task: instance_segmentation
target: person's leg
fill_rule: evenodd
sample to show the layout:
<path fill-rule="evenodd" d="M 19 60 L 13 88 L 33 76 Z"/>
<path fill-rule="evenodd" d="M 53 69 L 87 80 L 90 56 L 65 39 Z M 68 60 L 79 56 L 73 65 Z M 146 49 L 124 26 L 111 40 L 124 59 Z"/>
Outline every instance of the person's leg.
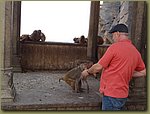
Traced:
<path fill-rule="evenodd" d="M 127 98 L 116 98 L 110 97 L 111 102 L 113 106 L 113 110 L 123 110 L 125 104 L 127 100 Z"/>
<path fill-rule="evenodd" d="M 121 110 L 125 104 L 125 103 L 127 100 L 127 98 L 115 98 L 107 96 L 103 96 L 102 99 L 102 110 Z"/>
<path fill-rule="evenodd" d="M 108 96 L 103 96 L 102 99 L 102 110 L 112 110 L 113 107 L 111 101 L 110 101 Z"/>

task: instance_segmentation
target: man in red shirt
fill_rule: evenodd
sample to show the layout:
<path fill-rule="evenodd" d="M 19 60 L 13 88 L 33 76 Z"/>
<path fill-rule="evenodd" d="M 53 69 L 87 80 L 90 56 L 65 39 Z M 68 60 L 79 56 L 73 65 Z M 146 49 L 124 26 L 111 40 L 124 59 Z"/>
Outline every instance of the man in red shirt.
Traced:
<path fill-rule="evenodd" d="M 94 64 L 91 68 L 87 69 L 82 72 L 82 78 L 86 78 L 88 76 L 92 74 L 94 75 L 100 71 L 102 69 L 103 69 L 100 81 L 100 88 L 99 90 L 102 95 L 103 95 L 102 100 L 102 110 L 121 110 L 127 100 L 129 89 L 129 83 L 132 77 L 135 77 L 146 76 L 146 72 L 145 65 L 142 59 L 140 54 L 128 38 L 128 29 L 126 25 L 124 24 L 117 24 L 117 25 L 113 27 L 110 31 L 111 34 L 112 32 L 114 42 L 107 50 L 103 56 L 98 62 L 99 63 Z"/>

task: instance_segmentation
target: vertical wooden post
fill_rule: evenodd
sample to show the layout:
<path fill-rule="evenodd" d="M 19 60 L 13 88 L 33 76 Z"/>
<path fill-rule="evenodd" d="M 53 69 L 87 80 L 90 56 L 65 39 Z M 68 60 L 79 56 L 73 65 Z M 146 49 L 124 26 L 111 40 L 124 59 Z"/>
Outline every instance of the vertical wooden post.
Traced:
<path fill-rule="evenodd" d="M 19 59 L 20 61 L 19 57 L 20 51 L 19 44 L 20 30 L 21 14 L 21 1 L 13 1 L 12 8 L 12 25 L 11 25 L 13 29 L 12 32 L 12 61 L 13 71 L 17 72 L 21 72 L 20 62 Z"/>
<path fill-rule="evenodd" d="M 4 61 L 2 64 L 1 73 L 2 78 L 1 81 L 2 82 L 1 87 L 2 85 L 1 90 L 1 102 L 12 102 L 14 100 L 15 96 L 15 89 L 13 83 L 13 74 L 11 66 L 12 58 L 11 60 L 12 56 L 12 29 L 13 31 L 12 24 L 12 1 L 7 1 L 3 4 L 2 8 L 3 7 L 2 11 L 4 11 L 3 15 L 2 16 L 5 21 L 3 21 L 2 25 L 4 26 L 2 31 L 3 37 L 1 38 L 2 40 L 2 49 L 3 49 L 2 51 L 4 52 L 2 57 Z"/>
<path fill-rule="evenodd" d="M 97 41 L 98 31 L 99 15 L 100 5 L 100 1 L 91 1 L 90 16 L 89 28 L 88 39 L 87 55 L 87 57 L 91 60 L 95 60 L 93 61 L 97 60 Z"/>
<path fill-rule="evenodd" d="M 4 32 L 5 30 L 4 43 L 4 68 L 5 68 L 11 67 L 11 63 L 12 61 L 11 62 L 12 50 L 12 46 L 11 41 L 12 35 L 11 37 L 12 33 L 12 30 L 11 32 L 12 28 L 12 1 L 6 1 L 5 4 L 5 28 Z"/>
<path fill-rule="evenodd" d="M 144 1 L 135 1 L 137 2 L 133 2 L 133 7 L 131 8 L 134 8 L 130 16 L 132 16 L 132 20 L 130 21 L 132 21 L 131 26 L 131 39 L 138 50 L 141 52 L 141 47 L 142 49 L 141 45 L 142 41 L 143 40 L 147 38 L 143 38 L 142 35 L 143 30 L 142 30 L 144 25 L 143 25 L 144 23 L 143 22 L 145 17 L 144 16 L 144 6 L 145 8 L 144 3 Z"/>
<path fill-rule="evenodd" d="M 146 48 L 147 32 L 147 19 L 146 15 L 147 15 L 146 3 L 143 1 L 133 1 L 135 2 L 131 2 L 132 8 L 131 14 L 129 16 L 133 17 L 132 18 L 131 23 L 131 39 L 134 44 L 138 50 L 141 54 L 146 65 L 146 61 L 145 57 L 147 56 L 145 56 L 147 52 Z M 133 78 L 131 82 L 132 82 L 130 90 L 131 92 L 130 91 L 129 97 L 134 100 L 135 98 L 136 102 L 137 102 L 138 97 L 139 98 L 141 103 L 142 100 L 145 101 L 147 96 L 146 95 L 146 78 L 144 77 L 139 77 L 137 78 Z"/>

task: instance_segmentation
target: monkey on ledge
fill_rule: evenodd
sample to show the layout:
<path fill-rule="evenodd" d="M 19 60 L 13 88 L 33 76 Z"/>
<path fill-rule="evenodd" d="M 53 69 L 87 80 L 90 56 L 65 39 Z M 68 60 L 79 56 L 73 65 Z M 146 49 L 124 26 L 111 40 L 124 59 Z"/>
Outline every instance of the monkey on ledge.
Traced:
<path fill-rule="evenodd" d="M 20 38 L 20 41 L 33 41 L 37 42 L 42 41 L 40 42 L 45 42 L 46 37 L 45 37 L 44 33 L 41 32 L 41 30 L 34 30 L 32 34 L 31 35 L 27 34 L 23 34 Z"/>

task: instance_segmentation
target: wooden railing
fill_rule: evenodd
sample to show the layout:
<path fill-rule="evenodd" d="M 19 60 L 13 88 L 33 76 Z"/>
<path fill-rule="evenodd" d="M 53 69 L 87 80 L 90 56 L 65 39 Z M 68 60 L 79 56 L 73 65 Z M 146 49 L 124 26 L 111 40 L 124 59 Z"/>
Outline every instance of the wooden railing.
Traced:
<path fill-rule="evenodd" d="M 69 43 L 43 42 L 25 42 L 21 43 L 21 66 L 23 71 L 30 70 L 34 70 L 32 71 L 39 70 L 67 70 L 72 68 L 82 61 L 87 59 L 87 46 L 73 43 Z M 98 57 L 100 58 L 103 54 L 108 46 L 98 46 Z"/>

